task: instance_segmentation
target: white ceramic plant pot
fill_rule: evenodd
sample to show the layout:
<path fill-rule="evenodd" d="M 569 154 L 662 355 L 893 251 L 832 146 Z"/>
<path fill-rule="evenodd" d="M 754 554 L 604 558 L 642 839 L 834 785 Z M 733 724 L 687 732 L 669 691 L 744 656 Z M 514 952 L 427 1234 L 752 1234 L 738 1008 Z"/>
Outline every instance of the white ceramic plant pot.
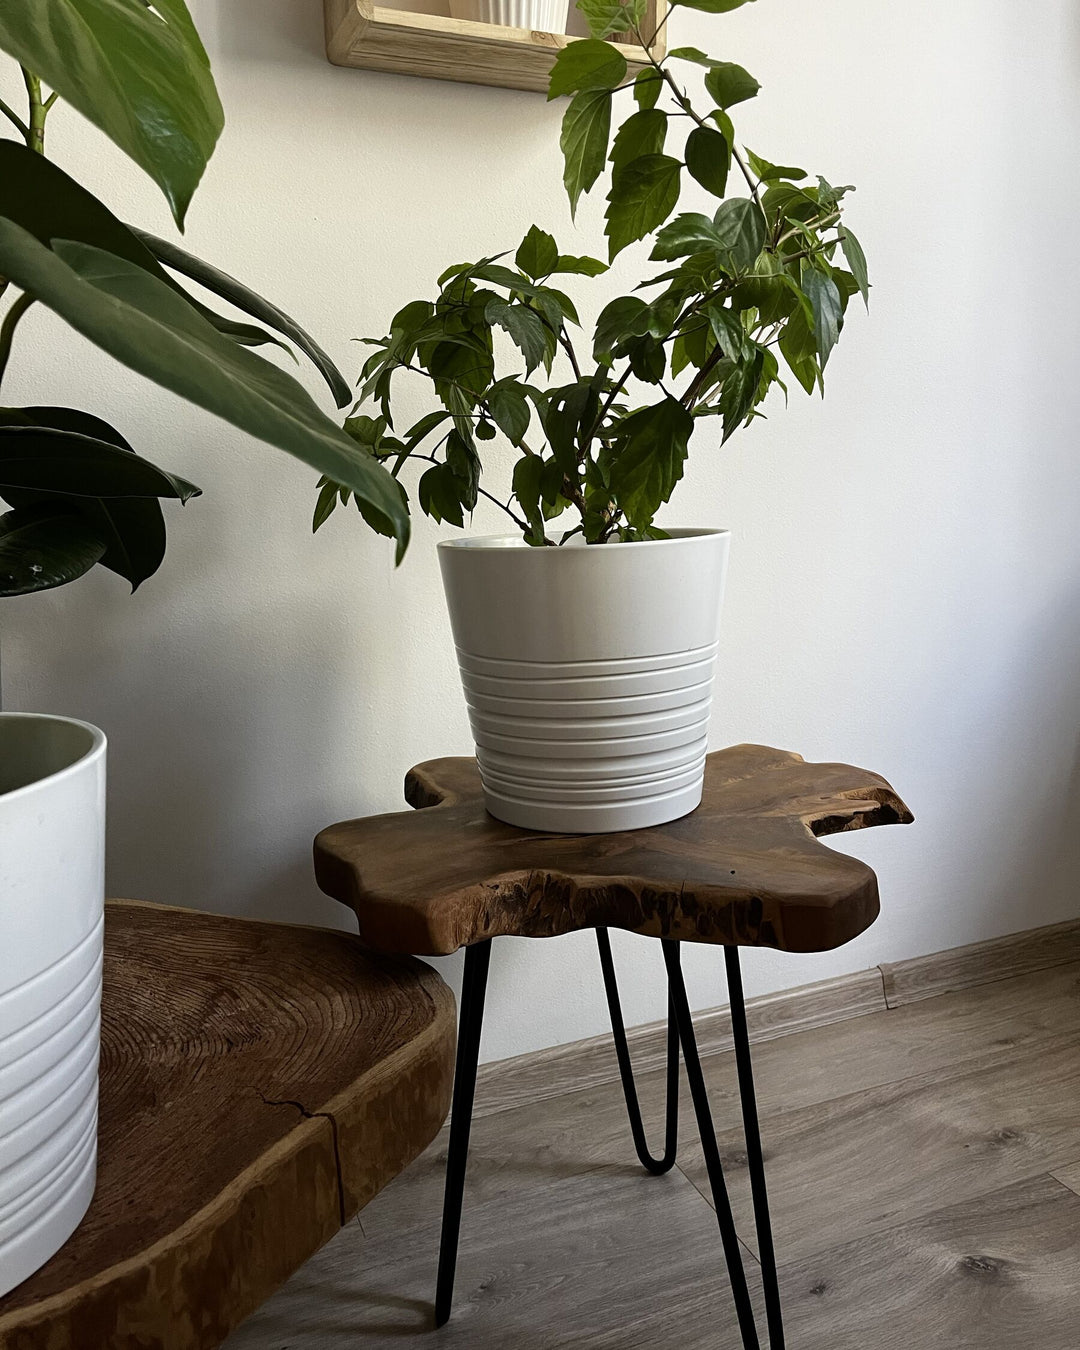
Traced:
<path fill-rule="evenodd" d="M 527 828 L 575 833 L 635 829 L 678 819 L 700 803 L 729 534 L 721 530 L 684 530 L 669 539 L 637 543 L 533 548 L 511 537 L 465 538 L 439 543 L 440 562 L 487 808 L 496 818 Z"/>
<path fill-rule="evenodd" d="M 451 17 L 547 33 L 566 33 L 569 0 L 450 0 Z"/>
<path fill-rule="evenodd" d="M 105 736 L 89 724 L 58 717 L 0 712 L 0 1296 L 37 1270 L 70 1237 L 89 1205 L 95 1185 L 99 1028 L 103 935 L 105 785 Z"/>

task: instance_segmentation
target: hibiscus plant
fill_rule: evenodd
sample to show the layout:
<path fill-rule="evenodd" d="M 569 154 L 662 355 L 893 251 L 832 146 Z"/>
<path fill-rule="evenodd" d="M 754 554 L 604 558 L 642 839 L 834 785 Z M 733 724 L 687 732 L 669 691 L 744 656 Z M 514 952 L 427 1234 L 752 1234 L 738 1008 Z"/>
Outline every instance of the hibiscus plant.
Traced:
<path fill-rule="evenodd" d="M 758 94 L 758 82 L 739 65 L 685 46 L 651 59 L 633 78 L 613 34 L 630 33 L 647 53 L 657 34 L 643 32 L 645 0 L 578 0 L 592 35 L 563 47 L 551 72 L 549 98 L 569 96 L 560 136 L 570 211 L 605 178 L 607 260 L 563 254 L 550 234 L 533 226 L 510 261 L 500 254 L 444 271 L 435 298 L 415 300 L 401 308 L 363 367 L 361 392 L 345 430 L 392 470 L 404 509 L 403 469 L 417 460 L 426 466 L 414 484 L 420 509 L 436 520 L 461 526 L 481 494 L 496 500 L 532 546 L 583 536 L 588 544 L 664 537 L 654 518 L 680 480 L 692 435 L 721 443 L 755 418 L 775 385 L 786 394 L 784 369 L 808 392 L 818 389 L 853 295 L 868 299 L 867 264 L 857 239 L 841 220 L 846 188 L 768 159 L 738 144 L 731 109 Z M 644 239 L 650 249 L 637 287 L 605 304 L 589 339 L 582 336 L 575 301 L 562 289 L 565 277 L 599 277 L 623 250 Z M 505 501 L 482 486 L 482 445 L 501 435 L 516 450 L 511 495 Z M 411 371 L 428 381 L 435 405 L 409 427 L 398 427 L 398 374 Z M 329 475 L 323 480 L 314 518 L 316 530 L 351 493 Z M 672 0 L 713 14 L 738 8 L 745 0 Z M 708 208 L 677 213 L 682 188 L 690 186 Z M 701 94 L 690 95 L 683 72 L 703 74 Z M 369 523 L 390 532 L 362 499 L 357 502 Z M 549 523 L 567 512 L 573 523 L 549 532 Z"/>

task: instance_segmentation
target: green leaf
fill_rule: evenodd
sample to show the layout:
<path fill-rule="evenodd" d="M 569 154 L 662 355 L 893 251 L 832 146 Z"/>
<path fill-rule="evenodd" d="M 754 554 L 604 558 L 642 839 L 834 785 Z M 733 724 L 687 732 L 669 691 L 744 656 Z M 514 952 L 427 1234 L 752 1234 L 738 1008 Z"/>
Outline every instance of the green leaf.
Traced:
<path fill-rule="evenodd" d="M 742 66 L 731 62 L 711 62 L 705 78 L 705 88 L 718 106 L 725 110 L 756 95 L 761 86 Z"/>
<path fill-rule="evenodd" d="M 297 381 L 253 353 L 225 339 L 170 288 L 127 261 L 82 244 L 58 240 L 52 253 L 14 223 L 0 218 L 0 271 L 123 364 L 253 435 L 292 454 L 370 501 L 394 522 L 400 555 L 408 540 L 408 521 L 392 478 L 372 457 L 363 453 L 315 404 Z"/>
<path fill-rule="evenodd" d="M 615 33 L 632 31 L 641 26 L 646 14 L 646 0 L 602 0 L 577 0 L 576 8 L 583 14 L 588 24 L 591 37 L 598 39 L 604 39 Z"/>
<path fill-rule="evenodd" d="M 463 528 L 464 520 L 460 498 L 460 484 L 449 463 L 441 463 L 428 469 L 420 478 L 417 489 L 419 503 L 423 512 L 439 523 L 444 521 Z"/>
<path fill-rule="evenodd" d="M 448 435 L 446 450 L 446 461 L 458 482 L 458 497 L 463 507 L 470 513 L 476 506 L 481 469 L 481 463 L 471 437 L 463 435 L 460 430 L 455 429 Z"/>
<path fill-rule="evenodd" d="M 559 255 L 557 264 L 553 271 L 558 274 L 574 274 L 590 276 L 600 275 L 608 270 L 608 264 L 588 256 Z"/>
<path fill-rule="evenodd" d="M 787 179 L 798 180 L 806 179 L 807 175 L 805 171 L 799 168 L 790 166 L 777 166 L 757 155 L 747 148 L 746 152 L 750 166 L 759 179 L 767 182 Z"/>
<path fill-rule="evenodd" d="M 730 12 L 748 2 L 748 0 L 671 0 L 671 4 L 713 14 Z"/>
<path fill-rule="evenodd" d="M 810 301 L 813 314 L 813 334 L 819 357 L 821 369 L 824 370 L 830 353 L 838 339 L 843 323 L 841 298 L 838 290 L 831 278 L 814 268 L 804 268 L 800 284 L 803 292 Z"/>
<path fill-rule="evenodd" d="M 282 335 L 297 346 L 309 359 L 326 382 L 338 407 L 344 407 L 351 399 L 351 390 L 348 382 L 328 355 L 294 319 L 242 283 L 170 242 L 162 240 L 147 232 L 137 231 L 138 236 L 155 258 L 166 266 L 179 272 Z"/>
<path fill-rule="evenodd" d="M 108 546 L 99 563 L 126 579 L 134 590 L 158 569 L 165 555 L 166 535 L 162 511 L 155 496 L 66 497 L 66 481 L 51 474 L 44 490 L 4 488 L 3 494 L 13 506 L 41 504 L 66 505 L 88 520 Z M 134 458 L 136 453 L 120 433 L 101 419 L 81 411 L 53 406 L 4 410 L 0 419 L 6 427 L 31 424 L 73 434 L 71 441 L 89 438 L 93 448 L 103 442 Z M 168 489 L 161 495 L 178 497 L 183 502 L 200 492 L 195 486 L 140 461 L 143 466 L 164 477 Z"/>
<path fill-rule="evenodd" d="M 159 184 L 179 226 L 223 126 L 223 115 L 206 54 L 183 0 L 161 0 L 151 8 L 142 0 L 5 0 L 0 10 L 0 46 L 92 121 Z"/>
<path fill-rule="evenodd" d="M 720 197 L 724 195 L 730 162 L 730 148 L 726 139 L 720 132 L 704 127 L 695 127 L 688 136 L 684 152 L 687 168 L 691 175 L 698 183 L 715 196 Z"/>
<path fill-rule="evenodd" d="M 613 351 L 620 342 L 629 337 L 642 335 L 648 331 L 650 319 L 650 306 L 638 296 L 624 296 L 612 300 L 603 310 L 597 320 L 594 337 L 593 358 L 598 362 L 609 362 Z"/>
<path fill-rule="evenodd" d="M 694 427 L 694 419 L 678 400 L 668 397 L 658 404 L 632 413 L 619 424 L 616 433 L 616 454 L 610 469 L 610 484 L 613 495 L 632 526 L 642 528 L 650 524 L 661 504 L 667 501 L 682 475 L 689 439 Z"/>
<path fill-rule="evenodd" d="M 624 248 L 662 225 L 674 209 L 679 197 L 681 162 L 666 155 L 647 155 L 632 162 L 614 176 L 608 202 L 605 231 L 609 240 L 609 254 L 611 261 Z"/>
<path fill-rule="evenodd" d="M 91 569 L 104 555 L 107 545 L 92 523 L 77 513 L 61 505 L 37 505 L 18 508 L 0 516 L 0 597 L 11 597 L 60 586 L 76 579 Z"/>
<path fill-rule="evenodd" d="M 549 101 L 559 96 L 579 91 L 611 90 L 623 82 L 628 71 L 625 58 L 614 45 L 592 38 L 571 41 L 559 51 L 551 70 L 548 92 Z"/>
<path fill-rule="evenodd" d="M 564 182 L 569 198 L 572 218 L 581 194 L 590 190 L 605 167 L 610 133 L 611 99 L 607 91 L 586 91 L 575 96 L 571 101 L 563 118 L 560 143 L 564 158 Z"/>
<path fill-rule="evenodd" d="M 521 352 L 525 360 L 527 373 L 532 371 L 544 360 L 548 350 L 547 330 L 540 316 L 526 305 L 509 303 L 498 299 L 490 302 L 486 310 L 487 321 L 504 329 Z"/>
<path fill-rule="evenodd" d="M 707 250 L 721 249 L 721 239 L 712 220 L 701 213 L 682 213 L 658 231 L 650 259 L 654 261 L 668 261 L 692 255 Z"/>
<path fill-rule="evenodd" d="M 817 362 L 815 340 L 804 310 L 800 305 L 793 313 L 781 332 L 778 345 L 791 371 L 807 393 L 812 393 L 816 384 L 820 384 L 820 373 Z"/>
<path fill-rule="evenodd" d="M 0 495 L 10 489 L 28 489 L 92 498 L 125 497 L 169 497 L 185 501 L 199 492 L 198 488 L 155 467 L 127 449 L 97 438 L 50 427 L 0 424 Z"/>
<path fill-rule="evenodd" d="M 750 360 L 738 362 L 724 379 L 718 404 L 723 417 L 722 443 L 726 441 L 750 415 L 755 401 L 763 366 L 763 354 L 756 350 Z"/>
<path fill-rule="evenodd" d="M 737 272 L 745 271 L 751 267 L 764 247 L 767 233 L 766 222 L 760 209 L 751 199 L 736 198 L 721 203 L 714 217 L 714 224 L 721 247 L 729 252 L 733 269 Z"/>
<path fill-rule="evenodd" d="M 337 484 L 325 478 L 320 480 L 321 484 L 313 514 L 312 527 L 312 533 L 317 532 L 335 510 L 337 506 L 339 497 L 339 488 Z"/>
<path fill-rule="evenodd" d="M 634 98 L 640 108 L 647 109 L 655 107 L 664 82 L 662 75 L 652 67 L 646 67 L 638 72 L 634 82 Z"/>
<path fill-rule="evenodd" d="M 535 280 L 545 277 L 557 269 L 559 260 L 558 246 L 551 235 L 541 230 L 534 224 L 530 228 L 518 249 L 515 258 L 515 263 L 520 270 Z"/>
<path fill-rule="evenodd" d="M 639 157 L 660 154 L 663 150 L 668 124 L 668 115 L 662 111 L 654 109 L 637 111 L 623 122 L 614 139 L 609 158 L 615 169 L 620 170 Z"/>
<path fill-rule="evenodd" d="M 544 518 L 540 503 L 541 495 L 541 481 L 545 464 L 538 455 L 526 454 L 515 463 L 512 479 L 513 494 L 521 507 L 530 525 L 529 542 L 538 543 L 545 538 Z"/>
<path fill-rule="evenodd" d="M 840 244 L 865 305 L 868 310 L 868 297 L 869 285 L 866 258 L 861 245 L 851 230 L 845 224 L 840 234 Z"/>
<path fill-rule="evenodd" d="M 524 395 L 518 387 L 512 384 L 501 383 L 492 387 L 488 393 L 486 401 L 492 417 L 499 428 L 511 443 L 516 445 L 521 442 L 529 428 L 531 416 L 529 407 Z"/>

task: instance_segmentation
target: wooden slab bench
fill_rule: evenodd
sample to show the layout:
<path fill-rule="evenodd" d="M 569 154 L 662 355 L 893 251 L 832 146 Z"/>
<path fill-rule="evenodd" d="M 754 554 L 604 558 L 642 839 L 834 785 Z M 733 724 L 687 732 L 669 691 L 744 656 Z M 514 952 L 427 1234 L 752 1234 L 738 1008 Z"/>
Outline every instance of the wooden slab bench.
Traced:
<path fill-rule="evenodd" d="M 230 918 L 135 902 L 108 903 L 103 1002 L 98 1186 L 88 1214 L 72 1239 L 37 1273 L 0 1300 L 1 1350 L 209 1350 L 231 1330 L 433 1140 L 448 1111 L 454 1066 L 455 1008 L 452 993 L 433 969 L 407 957 L 373 957 L 349 934 Z"/>

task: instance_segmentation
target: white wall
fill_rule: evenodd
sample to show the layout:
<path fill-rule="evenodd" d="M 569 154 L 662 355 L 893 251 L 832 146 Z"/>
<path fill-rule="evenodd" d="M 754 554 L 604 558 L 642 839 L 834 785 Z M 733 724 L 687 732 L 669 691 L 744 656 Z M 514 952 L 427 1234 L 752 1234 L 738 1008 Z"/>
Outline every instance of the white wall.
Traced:
<path fill-rule="evenodd" d="M 735 535 L 713 743 L 756 740 L 886 773 L 916 811 L 918 824 L 841 840 L 881 872 L 883 916 L 857 943 L 820 958 L 754 953 L 745 964 L 751 994 L 1076 916 L 1080 828 L 1077 728 L 1080 709 L 1080 478 L 1077 467 L 1080 177 L 1080 23 L 1071 0 L 914 0 L 902 6 L 856 0 L 763 0 L 725 18 L 677 14 L 672 35 L 744 62 L 765 86 L 737 120 L 745 141 L 768 156 L 859 184 L 848 218 L 866 245 L 875 287 L 870 318 L 853 309 L 822 402 L 800 396 L 719 452 L 703 435 L 668 523 L 724 523 Z M 403 568 L 349 516 L 310 537 L 313 474 L 114 366 L 46 314 L 35 312 L 25 325 L 4 401 L 73 402 L 113 420 L 145 453 L 203 485 L 206 496 L 171 514 L 167 565 L 132 598 L 110 573 L 1 608 L 7 707 L 73 713 L 103 726 L 110 737 L 110 888 L 115 894 L 344 927 L 350 917 L 312 885 L 309 841 L 325 822 L 395 807 L 410 762 L 471 749 L 432 548 L 440 532 L 421 517 Z M 379 331 L 402 301 L 426 294 L 443 266 L 513 245 L 534 219 L 574 252 L 601 250 L 599 204 L 590 203 L 572 229 L 560 183 L 559 110 L 537 95 L 335 69 L 322 58 L 319 0 L 196 0 L 194 11 L 212 54 L 229 122 L 190 217 L 189 246 L 271 295 L 309 324 L 349 370 L 358 359 L 349 337 Z M 587 933 L 552 943 L 505 941 L 494 964 L 484 1056 L 492 1059 L 602 1031 L 605 1019 L 592 941 Z M 122 214 L 166 233 L 165 205 L 120 155 L 68 110 L 53 114 L 51 150 Z M 664 1008 L 659 956 L 643 938 L 620 937 L 628 1021 L 656 1019 Z M 716 952 L 695 948 L 685 960 L 696 1006 L 724 1001 Z M 594 313 L 619 278 L 592 285 Z M 625 290 L 640 250 L 618 269 Z M 439 967 L 456 982 L 459 956 Z"/>

